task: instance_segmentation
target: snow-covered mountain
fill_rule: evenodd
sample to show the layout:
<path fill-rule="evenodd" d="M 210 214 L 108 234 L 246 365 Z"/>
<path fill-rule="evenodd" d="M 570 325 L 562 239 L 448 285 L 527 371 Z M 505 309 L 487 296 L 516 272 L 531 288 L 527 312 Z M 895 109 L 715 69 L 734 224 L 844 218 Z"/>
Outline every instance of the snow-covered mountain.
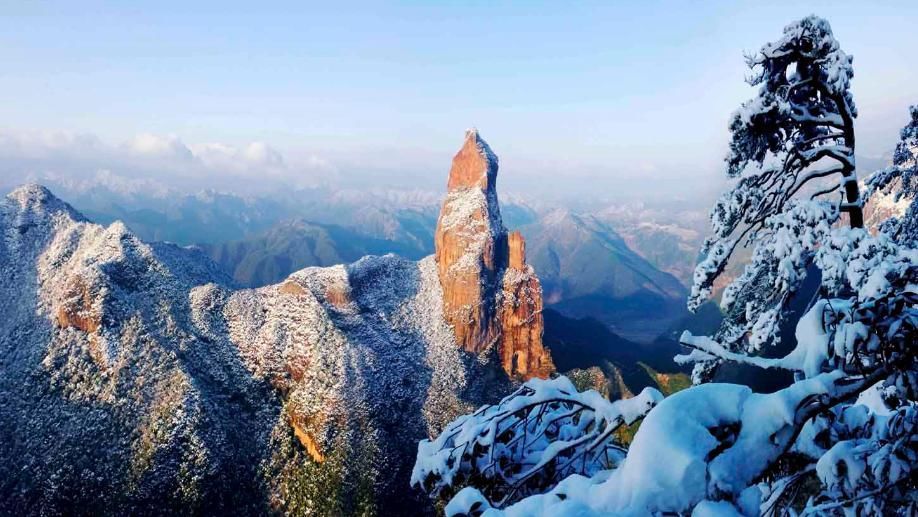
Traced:
<path fill-rule="evenodd" d="M 0 513 L 66 513 L 76 507 L 91 513 L 195 512 L 262 513 L 279 510 L 295 514 L 424 511 L 425 500 L 406 494 L 417 440 L 437 433 L 448 420 L 504 393 L 511 376 L 544 375 L 554 368 L 541 343 L 541 290 L 531 268 L 525 264 L 521 239 L 508 237 L 498 214 L 487 231 L 496 245 L 494 286 L 486 286 L 478 302 L 490 304 L 482 323 L 495 331 L 484 341 L 456 340 L 474 334 L 443 312 L 458 309 L 444 296 L 443 275 L 462 265 L 483 264 L 482 249 L 440 250 L 456 260 L 443 269 L 432 256 L 416 262 L 390 255 L 365 257 L 352 264 L 299 270 L 281 282 L 256 289 L 232 290 L 230 279 L 197 249 L 142 242 L 122 224 L 96 225 L 41 186 L 27 185 L 0 200 L 0 311 L 0 436 Z M 456 235 L 472 236 L 481 229 L 448 204 L 444 209 Z M 461 195 L 491 195 L 494 187 L 466 185 Z M 464 148 L 487 148 L 474 133 Z"/>
<path fill-rule="evenodd" d="M 150 181 L 130 180 L 108 173 L 98 175 L 91 180 L 75 181 L 57 175 L 39 176 L 35 182 L 46 186 L 94 221 L 105 224 L 120 220 L 146 241 L 169 241 L 184 245 L 197 244 L 216 244 L 258 237 L 263 233 L 299 220 L 321 225 L 333 225 L 347 228 L 366 238 L 391 241 L 420 250 L 426 255 L 433 251 L 432 238 L 442 193 L 412 190 L 376 189 L 356 190 L 321 187 L 278 189 L 253 193 L 212 189 L 193 192 L 169 187 Z"/>
<path fill-rule="evenodd" d="M 898 187 L 898 181 L 896 188 L 892 188 L 875 192 L 869 197 L 863 209 L 864 213 L 865 225 L 871 232 L 876 232 L 882 223 L 892 218 L 900 218 L 904 216 L 913 200 L 908 195 L 901 195 L 901 187 Z"/>

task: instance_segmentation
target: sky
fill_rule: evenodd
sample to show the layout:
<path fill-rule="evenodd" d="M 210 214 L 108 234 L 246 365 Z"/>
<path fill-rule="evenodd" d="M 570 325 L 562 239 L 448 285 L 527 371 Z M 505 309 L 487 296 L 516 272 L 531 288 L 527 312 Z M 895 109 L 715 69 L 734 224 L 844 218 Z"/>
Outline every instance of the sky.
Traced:
<path fill-rule="evenodd" d="M 812 13 L 828 18 L 844 50 L 854 56 L 853 92 L 860 112 L 857 124 L 859 156 L 881 157 L 892 149 L 910 103 L 918 103 L 918 68 L 913 60 L 918 43 L 918 2 L 806 2 L 432 2 L 2 2 L 0 13 L 0 182 L 11 183 L 28 174 L 153 176 L 177 184 L 191 176 L 214 187 L 279 180 L 308 184 L 328 181 L 355 186 L 442 189 L 450 161 L 468 127 L 477 127 L 501 158 L 501 189 L 539 196 L 680 197 L 706 195 L 720 187 L 729 115 L 754 92 L 745 82 L 744 54 L 779 36 L 786 23 Z"/>

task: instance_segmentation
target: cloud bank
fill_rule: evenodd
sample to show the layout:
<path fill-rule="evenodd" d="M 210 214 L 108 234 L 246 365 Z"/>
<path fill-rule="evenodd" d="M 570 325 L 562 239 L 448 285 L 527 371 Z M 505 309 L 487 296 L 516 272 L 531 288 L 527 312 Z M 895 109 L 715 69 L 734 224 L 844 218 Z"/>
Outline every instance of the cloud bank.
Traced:
<path fill-rule="evenodd" d="M 175 135 L 140 134 L 124 142 L 111 145 L 92 134 L 58 131 L 36 132 L 0 131 L 0 185 L 6 189 L 30 181 L 59 183 L 77 189 L 102 182 L 108 187 L 120 190 L 164 190 L 175 189 L 189 191 L 204 189 L 256 192 L 284 187 L 308 187 L 327 183 L 337 175 L 337 170 L 330 162 L 315 155 L 290 161 L 280 152 L 262 141 L 239 145 L 215 142 L 203 143 L 187 143 Z"/>

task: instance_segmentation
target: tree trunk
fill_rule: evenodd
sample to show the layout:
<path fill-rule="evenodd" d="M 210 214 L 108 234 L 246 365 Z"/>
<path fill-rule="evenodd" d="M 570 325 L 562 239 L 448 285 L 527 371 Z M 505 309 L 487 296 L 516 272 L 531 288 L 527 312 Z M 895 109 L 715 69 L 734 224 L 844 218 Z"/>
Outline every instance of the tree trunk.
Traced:
<path fill-rule="evenodd" d="M 844 186 L 846 199 L 849 206 L 846 211 L 849 213 L 849 223 L 851 228 L 863 228 L 864 222 L 862 206 L 857 179 L 856 168 L 854 122 L 850 112 L 848 111 L 846 102 L 836 96 L 833 100 L 835 103 L 842 118 L 844 125 L 843 133 L 846 147 L 851 150 L 851 166 L 846 165 L 843 174 L 845 182 Z"/>

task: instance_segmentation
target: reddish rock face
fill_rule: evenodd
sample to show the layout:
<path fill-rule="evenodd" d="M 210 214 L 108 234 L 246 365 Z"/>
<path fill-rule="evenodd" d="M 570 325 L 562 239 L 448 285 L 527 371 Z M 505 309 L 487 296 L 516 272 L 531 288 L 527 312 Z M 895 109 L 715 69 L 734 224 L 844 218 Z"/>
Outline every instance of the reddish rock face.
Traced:
<path fill-rule="evenodd" d="M 448 191 L 451 192 L 462 189 L 477 188 L 483 191 L 496 191 L 496 178 L 498 167 L 498 160 L 485 141 L 480 138 L 476 129 L 467 130 L 464 145 L 454 157 L 448 181 Z"/>
<path fill-rule="evenodd" d="M 525 263 L 525 242 L 519 231 L 513 231 L 508 238 L 509 264 L 503 275 L 502 284 L 500 315 L 501 338 L 500 347 L 502 366 L 507 373 L 515 378 L 528 379 L 533 377 L 546 378 L 555 370 L 549 351 L 543 346 L 542 340 L 544 328 L 542 291 L 540 282 L 532 267 Z"/>
<path fill-rule="evenodd" d="M 549 354 L 542 344 L 543 328 L 541 286 L 531 267 L 525 263 L 525 244 L 520 232 L 507 233 L 502 222 L 496 193 L 497 157 L 475 130 L 469 130 L 462 147 L 453 160 L 448 182 L 448 193 L 442 207 L 435 236 L 436 257 L 443 293 L 444 317 L 453 328 L 458 344 L 467 351 L 479 354 L 496 345 L 504 368 L 514 378 L 546 377 L 555 370 Z"/>
<path fill-rule="evenodd" d="M 526 269 L 525 241 L 522 235 L 519 231 L 514 231 L 509 234 L 508 242 L 509 254 L 509 267 L 521 271 L 525 271 Z"/>
<path fill-rule="evenodd" d="M 505 243 L 505 233 L 500 216 L 495 183 L 498 166 L 497 158 L 473 129 L 466 133 L 464 145 L 454 158 L 448 181 L 448 193 L 441 210 L 435 236 L 435 250 L 441 284 L 443 288 L 445 317 L 454 329 L 458 343 L 467 351 L 477 353 L 488 349 L 498 338 L 496 307 L 493 301 L 498 285 L 498 274 L 503 265 L 500 260 Z"/>
<path fill-rule="evenodd" d="M 57 307 L 56 322 L 57 326 L 61 328 L 74 327 L 88 334 L 94 334 L 101 326 L 101 319 L 97 312 L 92 311 L 93 298 L 87 285 L 78 277 L 72 279 L 63 302 Z"/>

